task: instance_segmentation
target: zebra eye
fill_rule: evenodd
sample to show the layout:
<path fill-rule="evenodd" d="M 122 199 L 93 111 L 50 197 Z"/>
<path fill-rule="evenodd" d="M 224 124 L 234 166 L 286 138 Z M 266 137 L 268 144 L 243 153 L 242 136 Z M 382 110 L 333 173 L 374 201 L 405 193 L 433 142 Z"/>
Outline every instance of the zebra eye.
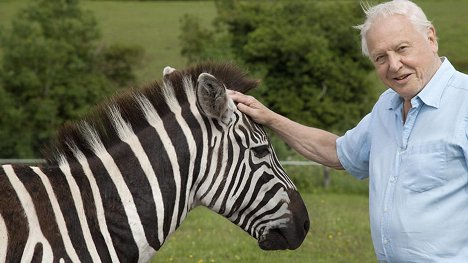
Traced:
<path fill-rule="evenodd" d="M 256 146 L 251 148 L 256 158 L 262 158 L 270 154 L 270 150 L 268 145 L 259 145 L 261 146 Z"/>

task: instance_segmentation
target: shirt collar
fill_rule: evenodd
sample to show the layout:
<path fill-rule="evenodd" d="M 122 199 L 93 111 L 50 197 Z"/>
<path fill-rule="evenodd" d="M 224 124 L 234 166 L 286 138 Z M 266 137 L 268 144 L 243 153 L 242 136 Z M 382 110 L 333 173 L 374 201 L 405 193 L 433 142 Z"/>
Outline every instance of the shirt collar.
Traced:
<path fill-rule="evenodd" d="M 425 104 L 437 108 L 439 107 L 442 95 L 445 88 L 455 72 L 455 69 L 446 57 L 441 57 L 442 63 L 441 65 L 432 78 L 414 99 L 418 98 Z M 389 102 L 388 109 L 396 109 L 402 102 L 400 97 L 397 93 L 393 91 L 394 95 L 392 99 Z"/>

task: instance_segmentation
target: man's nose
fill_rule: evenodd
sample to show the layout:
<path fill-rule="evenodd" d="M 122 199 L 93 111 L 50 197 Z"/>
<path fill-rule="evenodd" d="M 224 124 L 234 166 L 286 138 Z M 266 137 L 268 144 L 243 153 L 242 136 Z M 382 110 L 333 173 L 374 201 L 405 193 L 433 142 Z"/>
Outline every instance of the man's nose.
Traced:
<path fill-rule="evenodd" d="M 398 54 L 394 53 L 389 53 L 391 54 L 388 54 L 389 65 L 389 69 L 394 72 L 396 72 L 402 67 L 401 58 Z"/>

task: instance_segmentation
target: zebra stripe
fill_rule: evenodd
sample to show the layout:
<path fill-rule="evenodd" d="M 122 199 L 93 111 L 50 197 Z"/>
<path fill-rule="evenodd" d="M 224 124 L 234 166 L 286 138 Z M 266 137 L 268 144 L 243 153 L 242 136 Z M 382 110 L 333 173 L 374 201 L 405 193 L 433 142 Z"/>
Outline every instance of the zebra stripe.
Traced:
<path fill-rule="evenodd" d="M 140 165 L 146 176 L 146 178 L 150 183 L 152 193 L 153 197 L 156 207 L 156 217 L 158 229 L 158 238 L 159 244 L 163 244 L 164 240 L 163 226 L 164 204 L 162 200 L 162 195 L 159 189 L 159 183 L 155 174 L 152 166 L 137 136 L 133 131 L 131 126 L 124 121 L 119 111 L 114 107 L 110 109 L 110 113 L 116 130 L 121 140 L 129 145 L 134 154 L 137 158 Z"/>
<path fill-rule="evenodd" d="M 67 253 L 70 257 L 73 262 L 80 262 L 79 258 L 71 241 L 66 224 L 66 223 L 59 205 L 58 201 L 48 177 L 37 167 L 32 167 L 32 170 L 38 175 L 42 182 L 48 195 L 54 212 L 55 218 L 59 228 L 65 247 Z"/>
<path fill-rule="evenodd" d="M 96 212 L 99 228 L 102 234 L 111 257 L 112 261 L 117 263 L 120 262 L 114 247 L 109 231 L 104 214 L 105 214 L 103 204 L 101 197 L 99 188 L 95 178 L 92 173 L 87 159 L 80 150 L 73 146 L 69 148 L 71 148 L 76 158 L 80 164 L 89 183 L 91 187 L 92 193 L 96 208 Z"/>
<path fill-rule="evenodd" d="M 205 125 L 205 122 L 202 117 L 196 104 L 196 96 L 195 91 L 191 77 L 184 77 L 183 79 L 184 87 L 186 87 L 186 92 L 187 100 L 189 104 L 189 111 L 193 116 L 197 122 L 201 130 L 202 140 L 204 142 L 208 142 L 208 135 L 207 129 Z M 201 154 L 201 159 L 199 163 L 201 164 L 205 164 L 209 163 L 207 158 L 208 154 L 208 147 L 203 147 L 203 144 L 201 153 L 199 148 L 196 152 Z M 191 187 L 186 191 L 190 191 L 193 185 L 199 185 L 201 180 L 202 180 L 202 176 L 197 176 L 196 181 L 187 185 Z M 204 175 L 206 172 L 207 166 L 201 165 L 199 167 L 198 175 Z M 196 191 L 191 191 L 188 200 L 194 200 L 196 195 Z M 190 205 L 191 208 L 194 205 Z"/>
<path fill-rule="evenodd" d="M 4 165 L 3 168 L 5 173 L 13 187 L 16 192 L 24 211 L 29 224 L 29 233 L 28 237 L 24 251 L 29 252 L 29 254 L 23 254 L 20 263 L 30 263 L 34 255 L 34 251 L 33 247 L 38 243 L 41 243 L 43 248 L 43 259 L 47 260 L 44 262 L 52 262 L 53 256 L 51 247 L 48 241 L 44 236 L 41 229 L 35 208 L 34 204 L 31 197 L 22 182 L 18 178 L 15 173 L 11 165 Z"/>
<path fill-rule="evenodd" d="M 142 109 L 146 119 L 151 126 L 155 129 L 157 134 L 159 135 L 170 161 L 174 175 L 175 184 L 176 190 L 176 198 L 174 202 L 174 208 L 172 218 L 171 216 L 170 232 L 174 231 L 177 225 L 178 210 L 179 206 L 180 190 L 180 176 L 180 170 L 179 165 L 177 161 L 177 157 L 175 148 L 172 143 L 166 130 L 158 124 L 162 122 L 161 118 L 156 110 L 146 97 L 138 97 L 138 101 Z M 161 218 L 164 218 L 163 214 Z"/>
<path fill-rule="evenodd" d="M 59 167 L 62 172 L 65 176 L 65 178 L 71 191 L 76 210 L 78 214 L 80 224 L 82 232 L 88 252 L 89 252 L 93 262 L 101 262 L 100 258 L 93 240 L 91 234 L 85 214 L 85 209 L 81 197 L 81 192 L 74 178 L 71 173 L 71 170 L 69 164 L 65 158 L 61 158 Z"/>
<path fill-rule="evenodd" d="M 148 243 L 146 239 L 145 233 L 137 211 L 133 197 L 123 177 L 123 176 L 114 160 L 102 143 L 99 137 L 94 130 L 87 123 L 83 123 L 83 129 L 88 135 L 88 142 L 96 156 L 99 158 L 107 171 L 111 175 L 110 177 L 117 189 L 117 191 L 122 201 L 123 206 L 128 219 L 129 224 L 133 237 L 138 248 L 139 256 L 152 255 L 155 251 L 149 246 L 142 245 Z"/>
<path fill-rule="evenodd" d="M 7 251 L 8 247 L 8 230 L 5 223 L 4 219 L 1 213 L 0 214 L 0 234 L 1 232 L 0 239 L 0 262 L 6 262 Z"/>
<path fill-rule="evenodd" d="M 179 102 L 175 98 L 174 89 L 172 85 L 169 81 L 165 81 L 163 90 L 166 98 L 174 98 L 174 99 L 167 99 L 166 101 L 171 111 L 174 115 L 182 130 L 185 138 L 187 140 L 188 152 L 190 156 L 188 160 L 192 160 L 192 156 L 197 156 L 197 149 L 195 140 L 190 127 L 187 122 L 183 117 L 182 112 L 182 108 Z M 181 204 L 185 204 L 182 211 L 181 216 L 179 219 L 178 224 L 185 218 L 192 203 L 191 199 L 189 199 L 190 191 L 190 187 L 192 183 L 193 176 L 188 176 L 188 180 L 186 185 L 185 194 L 185 201 Z M 195 104 L 195 97 L 192 91 L 191 93 L 189 92 L 194 90 L 192 85 L 187 85 L 188 81 L 184 83 L 185 92 L 187 95 L 187 100 L 193 113 L 197 112 Z M 189 161 L 189 174 L 193 174 L 194 168 L 194 163 Z"/>

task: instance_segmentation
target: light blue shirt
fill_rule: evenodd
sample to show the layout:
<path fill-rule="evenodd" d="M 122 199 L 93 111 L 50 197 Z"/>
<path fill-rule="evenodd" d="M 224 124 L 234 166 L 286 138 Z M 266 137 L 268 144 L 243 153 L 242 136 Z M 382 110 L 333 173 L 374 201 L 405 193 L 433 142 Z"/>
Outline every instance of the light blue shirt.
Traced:
<path fill-rule="evenodd" d="M 455 70 L 447 58 L 443 58 L 443 63 L 430 81 L 420 93 L 411 100 L 412 106 L 404 123 L 402 117 L 403 104 L 398 94 L 389 89 L 381 95 L 371 113 L 364 117 L 358 125 L 337 140 L 337 154 L 344 168 L 354 176 L 362 179 L 369 178 L 369 202 L 371 233 L 376 254 L 379 261 L 394 262 L 468 262 L 468 76 Z"/>

